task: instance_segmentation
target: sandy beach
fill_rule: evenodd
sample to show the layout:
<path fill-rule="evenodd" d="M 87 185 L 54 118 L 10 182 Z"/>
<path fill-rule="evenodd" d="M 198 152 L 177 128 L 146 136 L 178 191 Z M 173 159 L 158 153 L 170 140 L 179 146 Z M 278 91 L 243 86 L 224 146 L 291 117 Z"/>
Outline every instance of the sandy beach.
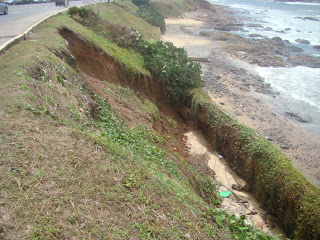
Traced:
<path fill-rule="evenodd" d="M 237 19 L 227 10 L 216 5 L 215 10 L 206 10 L 202 9 L 186 13 L 179 18 L 166 20 L 167 28 L 166 34 L 162 36 L 162 40 L 172 42 L 175 46 L 184 48 L 190 57 L 198 58 L 202 58 L 202 74 L 205 84 L 204 88 L 208 93 L 214 102 L 219 105 L 227 112 L 246 125 L 256 130 L 257 133 L 265 137 L 276 145 L 287 155 L 292 159 L 293 163 L 307 178 L 312 183 L 320 188 L 320 142 L 304 130 L 298 126 L 297 121 L 300 119 L 296 116 L 282 114 L 275 111 L 268 103 L 268 99 L 276 97 L 276 93 L 257 75 L 252 70 L 252 65 L 256 64 L 261 66 L 270 62 L 276 63 L 276 56 L 266 59 L 263 52 L 259 52 L 259 58 L 255 58 L 254 54 L 258 55 L 253 51 L 252 55 L 247 56 L 245 51 L 241 51 L 241 47 L 249 47 L 252 43 L 244 41 L 240 39 L 231 45 L 229 40 L 238 39 L 237 35 L 224 32 L 223 30 L 231 26 L 237 27 L 241 25 L 241 20 Z M 203 30 L 208 29 L 219 24 L 221 30 L 208 34 L 202 33 Z M 267 42 L 268 46 L 273 47 L 272 42 Z M 263 45 L 261 49 L 267 50 Z M 283 63 L 278 62 L 279 66 Z"/>

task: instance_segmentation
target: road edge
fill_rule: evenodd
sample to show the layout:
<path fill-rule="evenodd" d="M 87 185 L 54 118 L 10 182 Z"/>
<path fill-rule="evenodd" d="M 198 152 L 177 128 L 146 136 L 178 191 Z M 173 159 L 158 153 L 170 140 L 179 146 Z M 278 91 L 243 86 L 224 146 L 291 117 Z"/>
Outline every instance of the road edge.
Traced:
<path fill-rule="evenodd" d="M 25 31 L 17 36 L 9 40 L 0 46 L 0 55 L 4 54 L 5 52 L 13 46 L 19 43 L 20 42 L 28 39 L 28 36 L 29 32 L 38 28 L 40 24 L 45 22 L 50 18 L 54 16 L 57 16 L 66 12 L 66 9 L 64 9 L 56 13 L 54 13 L 46 17 L 39 21 L 35 24 L 30 27 Z"/>

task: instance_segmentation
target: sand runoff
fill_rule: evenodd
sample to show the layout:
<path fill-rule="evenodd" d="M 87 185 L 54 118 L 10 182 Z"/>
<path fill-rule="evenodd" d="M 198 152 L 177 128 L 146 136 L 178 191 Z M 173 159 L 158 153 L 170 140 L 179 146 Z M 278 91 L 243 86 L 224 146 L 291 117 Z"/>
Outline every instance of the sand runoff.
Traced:
<path fill-rule="evenodd" d="M 260 208 L 260 206 L 251 193 L 244 191 L 239 191 L 232 189 L 232 185 L 242 185 L 246 183 L 235 173 L 228 166 L 222 155 L 218 154 L 218 152 L 211 150 L 213 149 L 200 131 L 191 131 L 184 135 L 187 137 L 187 147 L 188 145 L 190 155 L 196 154 L 197 156 L 201 155 L 205 155 L 207 159 L 207 166 L 215 172 L 214 179 L 220 192 L 231 191 L 231 195 L 227 198 L 223 198 L 220 208 L 223 209 L 232 214 L 232 213 L 239 217 L 242 215 L 246 215 L 246 223 L 251 225 L 273 235 L 281 235 L 280 239 L 286 239 L 286 234 L 279 228 L 277 226 L 271 215 L 268 215 L 267 212 Z"/>

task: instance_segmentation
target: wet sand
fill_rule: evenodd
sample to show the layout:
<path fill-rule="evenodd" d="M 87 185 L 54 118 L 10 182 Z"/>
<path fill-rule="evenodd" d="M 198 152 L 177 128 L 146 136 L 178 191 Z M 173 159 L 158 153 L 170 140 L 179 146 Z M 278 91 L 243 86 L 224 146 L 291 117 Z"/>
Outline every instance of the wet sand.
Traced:
<path fill-rule="evenodd" d="M 307 178 L 312 183 L 320 188 L 320 142 L 304 130 L 299 127 L 295 121 L 282 114 L 275 111 L 268 103 L 268 99 L 274 97 L 274 91 L 264 84 L 263 80 L 252 71 L 253 65 L 238 57 L 237 53 L 233 54 L 223 41 L 214 40 L 208 36 L 200 35 L 201 30 L 208 28 L 212 22 L 219 18 L 225 21 L 236 22 L 233 15 L 228 15 L 226 10 L 219 7 L 216 12 L 209 11 L 201 9 L 193 12 L 189 12 L 178 18 L 166 20 L 167 28 L 166 34 L 162 36 L 162 41 L 170 41 L 176 46 L 185 48 L 190 57 L 194 57 L 207 59 L 209 62 L 202 62 L 203 77 L 205 84 L 204 88 L 215 103 L 219 105 L 228 113 L 235 116 L 239 121 L 256 130 L 257 133 L 264 136 L 275 144 L 287 155 L 292 159 L 293 163 Z"/>

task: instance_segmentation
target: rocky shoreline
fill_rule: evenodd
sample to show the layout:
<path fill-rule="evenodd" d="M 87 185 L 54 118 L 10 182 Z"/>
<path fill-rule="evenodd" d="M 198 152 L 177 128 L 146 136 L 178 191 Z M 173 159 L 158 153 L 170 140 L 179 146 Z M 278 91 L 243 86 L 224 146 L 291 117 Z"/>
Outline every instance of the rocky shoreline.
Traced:
<path fill-rule="evenodd" d="M 310 67 L 320 67 L 320 59 L 305 55 L 297 48 L 279 38 L 268 39 L 259 37 L 255 40 L 244 38 L 229 31 L 236 29 L 241 29 L 243 25 L 242 20 L 233 14 L 230 10 L 220 6 L 210 10 L 202 9 L 184 14 L 178 19 L 166 19 L 167 31 L 161 40 L 173 42 L 177 47 L 184 47 L 190 57 L 201 59 L 204 80 L 205 84 L 204 88 L 215 102 L 225 111 L 233 116 L 246 125 L 256 130 L 256 132 L 275 144 L 286 154 L 293 159 L 293 164 L 316 186 L 320 187 L 320 142 L 298 126 L 296 123 L 307 121 L 295 113 L 281 114 L 272 109 L 267 100 L 276 97 L 278 93 L 272 89 L 269 84 L 264 83 L 263 79 L 250 70 L 252 66 L 273 67 L 305 66 Z"/>
<path fill-rule="evenodd" d="M 193 18 L 205 22 L 204 28 L 199 33 L 199 34 L 210 38 L 215 41 L 219 41 L 223 46 L 224 50 L 233 57 L 249 63 L 263 67 L 289 67 L 302 66 L 314 68 L 320 68 L 320 57 L 313 57 L 302 53 L 303 49 L 295 46 L 287 40 L 283 40 L 279 37 L 268 38 L 261 35 L 255 34 L 248 35 L 252 38 L 251 39 L 243 37 L 237 34 L 229 33 L 232 31 L 236 31 L 245 32 L 244 27 L 263 28 L 259 23 L 255 24 L 250 23 L 245 25 L 239 17 L 235 17 L 233 12 L 217 6 L 215 12 L 205 10 L 200 12 Z M 303 39 L 296 39 L 296 42 L 307 45 L 311 43 Z M 291 30 L 289 27 L 281 31 L 282 34 Z M 274 31 L 270 28 L 265 28 L 264 31 Z M 224 17 L 219 17 L 222 13 Z"/>

